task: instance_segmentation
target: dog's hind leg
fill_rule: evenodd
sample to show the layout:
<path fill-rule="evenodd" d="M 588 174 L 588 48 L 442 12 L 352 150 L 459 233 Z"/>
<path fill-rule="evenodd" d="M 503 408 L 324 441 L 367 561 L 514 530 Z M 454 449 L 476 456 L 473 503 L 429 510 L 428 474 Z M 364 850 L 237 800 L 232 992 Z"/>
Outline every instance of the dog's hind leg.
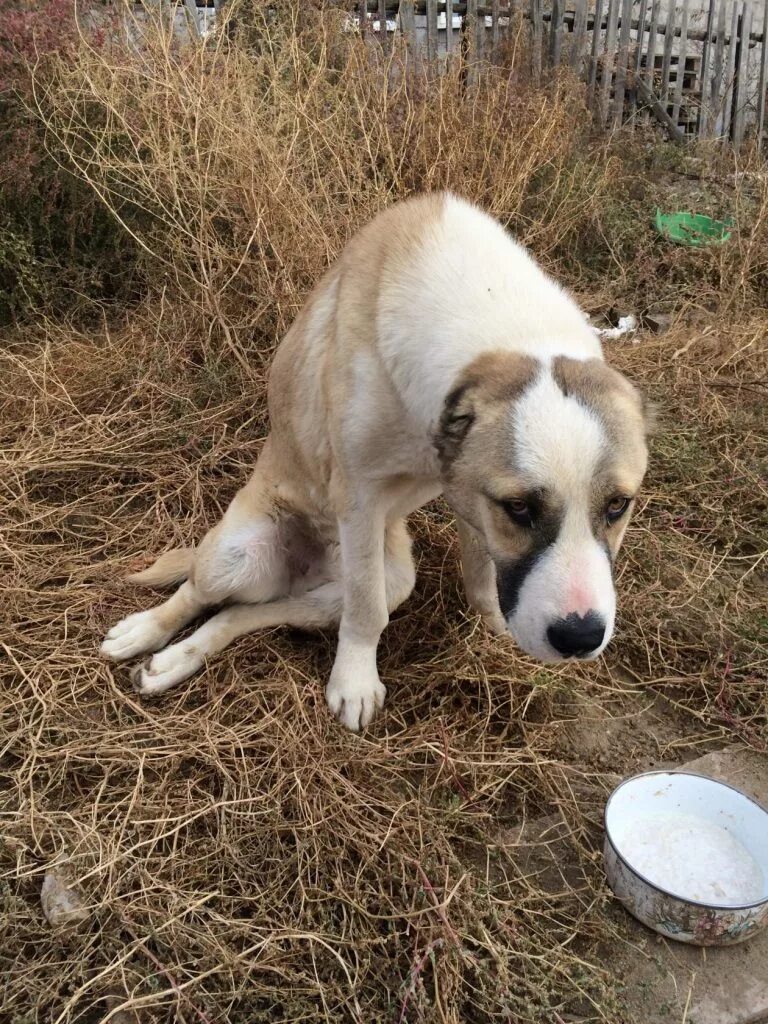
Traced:
<path fill-rule="evenodd" d="M 206 659 L 220 653 L 237 637 L 262 629 L 285 625 L 301 628 L 322 628 L 337 623 L 341 615 L 344 590 L 338 581 L 333 581 L 297 597 L 290 597 L 259 605 L 241 604 L 226 608 L 216 614 L 186 639 L 176 643 L 155 654 L 148 665 L 138 666 L 133 673 L 134 686 L 142 695 L 158 695 L 202 669 Z"/>
<path fill-rule="evenodd" d="M 339 623 L 343 611 L 344 589 L 341 580 L 332 580 L 301 595 L 258 605 L 236 605 L 222 610 L 187 638 L 155 654 L 148 665 L 137 667 L 133 676 L 136 689 L 144 695 L 159 695 L 198 671 L 207 659 L 219 653 L 237 637 L 262 629 L 283 625 L 307 629 L 328 627 Z M 410 542 L 404 522 L 397 522 L 388 531 L 385 569 L 386 607 L 391 612 L 405 600 L 413 589 L 415 572 L 410 550 Z M 359 694 L 345 694 L 349 707 L 344 702 L 344 696 L 333 710 L 342 716 L 349 728 L 356 729 L 367 723 L 376 707 L 382 706 L 384 693 L 368 707 Z"/>
<path fill-rule="evenodd" d="M 219 524 L 207 534 L 198 548 L 189 554 L 188 578 L 168 600 L 154 608 L 129 615 L 110 630 L 101 648 L 101 654 L 115 661 L 122 661 L 162 648 L 186 625 L 208 608 L 228 601 L 265 602 L 287 595 L 290 587 L 290 573 L 284 549 L 279 518 L 270 505 L 266 488 L 257 470 L 249 484 L 238 493 Z M 168 582 L 160 561 L 140 576 L 140 581 Z M 172 568 L 176 577 L 185 566 L 174 564 Z"/>

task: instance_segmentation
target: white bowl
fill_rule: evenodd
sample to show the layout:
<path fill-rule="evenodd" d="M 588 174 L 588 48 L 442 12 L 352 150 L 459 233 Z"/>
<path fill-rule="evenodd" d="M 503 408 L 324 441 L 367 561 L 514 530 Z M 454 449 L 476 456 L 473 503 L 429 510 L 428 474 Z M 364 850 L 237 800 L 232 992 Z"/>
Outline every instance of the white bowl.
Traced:
<path fill-rule="evenodd" d="M 620 784 L 608 800 L 605 813 L 604 861 L 610 887 L 625 906 L 637 919 L 669 938 L 697 945 L 728 945 L 743 941 L 768 923 L 768 811 L 734 787 L 703 776 L 681 771 L 643 773 Z"/>

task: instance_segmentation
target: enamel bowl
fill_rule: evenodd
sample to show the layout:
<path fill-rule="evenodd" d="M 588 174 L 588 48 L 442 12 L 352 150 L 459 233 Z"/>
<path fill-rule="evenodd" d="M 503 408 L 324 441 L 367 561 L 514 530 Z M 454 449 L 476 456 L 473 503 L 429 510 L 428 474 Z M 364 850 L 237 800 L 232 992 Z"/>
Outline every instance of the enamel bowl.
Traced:
<path fill-rule="evenodd" d="M 606 804 L 604 859 L 609 886 L 631 914 L 653 929 L 671 939 L 697 945 L 730 945 L 743 941 L 768 924 L 768 811 L 734 787 L 694 773 L 655 771 L 630 778 L 616 788 Z"/>

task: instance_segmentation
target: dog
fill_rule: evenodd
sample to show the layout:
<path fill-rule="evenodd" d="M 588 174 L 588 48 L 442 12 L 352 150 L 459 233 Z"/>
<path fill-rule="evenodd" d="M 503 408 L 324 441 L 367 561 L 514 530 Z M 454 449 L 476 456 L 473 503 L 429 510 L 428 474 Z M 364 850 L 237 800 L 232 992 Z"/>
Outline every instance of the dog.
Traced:
<path fill-rule="evenodd" d="M 604 362 L 596 333 L 576 304 L 490 216 L 449 192 L 415 197 L 387 208 L 354 237 L 315 288 L 276 352 L 270 375 L 268 404 L 271 428 L 250 479 L 197 548 L 171 550 L 130 580 L 155 587 L 182 584 L 164 604 L 130 615 L 110 630 L 100 650 L 115 662 L 157 652 L 133 673 L 140 694 L 158 695 L 190 676 L 240 635 L 279 625 L 313 629 L 338 625 L 338 646 L 325 693 L 330 710 L 353 732 L 367 727 L 386 695 L 377 670 L 377 643 L 391 613 L 409 597 L 416 578 L 406 517 L 442 493 L 456 514 L 467 602 L 493 633 L 510 632 L 525 652 L 545 662 L 597 658 L 612 638 L 616 607 L 613 568 L 647 464 L 648 417 L 644 400 L 632 384 Z M 214 606 L 219 610 L 187 638 L 166 647 L 182 628 Z"/>

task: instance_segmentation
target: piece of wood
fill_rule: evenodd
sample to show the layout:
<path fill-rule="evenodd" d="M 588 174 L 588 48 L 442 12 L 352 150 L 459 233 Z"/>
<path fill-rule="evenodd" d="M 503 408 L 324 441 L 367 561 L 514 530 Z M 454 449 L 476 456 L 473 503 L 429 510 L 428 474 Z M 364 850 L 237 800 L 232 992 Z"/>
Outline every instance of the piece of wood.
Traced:
<path fill-rule="evenodd" d="M 574 19 L 573 38 L 569 61 L 571 67 L 580 69 L 581 67 L 587 28 L 587 0 L 576 0 Z"/>
<path fill-rule="evenodd" d="M 202 34 L 199 19 L 197 8 L 195 0 L 184 0 L 184 7 L 186 19 L 190 33 L 193 38 L 200 38 Z"/>
<path fill-rule="evenodd" d="M 723 76 L 725 49 L 726 4 L 724 0 L 720 0 L 714 55 L 714 62 L 711 85 L 709 107 L 714 120 L 714 133 L 719 136 L 722 132 L 722 99 L 721 94 L 723 83 Z"/>
<path fill-rule="evenodd" d="M 476 60 L 479 62 L 483 60 L 484 55 L 486 32 L 485 25 L 486 9 L 481 13 L 479 9 L 479 5 L 476 5 L 475 22 L 475 30 L 476 40 L 475 44 Z"/>
<path fill-rule="evenodd" d="M 632 80 L 629 86 L 630 90 L 630 117 L 635 118 L 637 109 L 637 94 L 636 80 L 640 77 L 642 64 L 642 56 L 645 49 L 644 41 L 648 11 L 648 0 L 641 0 L 640 11 L 638 22 L 637 33 Z"/>
<path fill-rule="evenodd" d="M 597 94 L 597 71 L 599 59 L 602 25 L 603 0 L 596 0 L 591 49 L 588 85 L 588 103 L 595 113 L 597 106 L 596 100 Z"/>
<path fill-rule="evenodd" d="M 609 0 L 607 19 L 606 40 L 605 49 L 603 57 L 602 72 L 600 90 L 601 97 L 600 106 L 600 117 L 604 127 L 608 122 L 610 90 L 613 78 L 618 19 L 620 0 Z"/>
<path fill-rule="evenodd" d="M 500 38 L 500 0 L 493 0 L 492 5 L 492 44 L 494 57 L 497 55 Z"/>
<path fill-rule="evenodd" d="M 766 108 L 768 85 L 768 2 L 764 1 L 762 36 L 762 50 L 760 62 L 757 109 L 757 122 L 756 126 L 758 151 L 762 150 L 764 143 L 764 138 L 766 127 Z"/>
<path fill-rule="evenodd" d="M 562 39 L 563 25 L 562 21 L 563 9 L 562 0 L 551 0 L 552 6 L 551 12 L 550 41 L 549 53 L 550 63 L 553 67 L 559 66 L 562 47 Z"/>
<path fill-rule="evenodd" d="M 454 5 L 454 0 L 446 0 L 446 50 L 447 54 L 451 54 L 453 47 L 453 19 L 454 13 L 453 9 Z"/>
<path fill-rule="evenodd" d="M 359 30 L 361 36 L 365 36 L 368 26 L 368 15 L 367 6 L 368 8 L 367 0 L 359 0 L 358 10 Z"/>
<path fill-rule="evenodd" d="M 742 9 L 738 59 L 734 84 L 734 114 L 732 136 L 734 149 L 738 152 L 743 144 L 745 129 L 745 117 L 748 100 L 749 78 L 749 41 L 753 9 L 751 0 L 743 0 Z"/>
<path fill-rule="evenodd" d="M 665 32 L 660 95 L 659 97 L 662 103 L 666 106 L 669 100 L 669 92 L 672 57 L 672 50 L 674 39 L 674 27 L 676 15 L 676 8 L 673 1 L 668 11 Z"/>
<path fill-rule="evenodd" d="M 461 37 L 461 50 L 463 62 L 462 81 L 467 88 L 473 88 L 477 79 L 477 70 L 476 63 L 477 59 L 476 46 L 477 36 L 476 32 L 477 8 L 477 0 L 468 0 L 462 24 Z"/>
<path fill-rule="evenodd" d="M 679 120 L 682 100 L 688 41 L 687 32 L 688 28 L 690 0 L 683 0 L 681 26 L 681 33 L 678 57 L 677 72 L 673 97 L 672 119 L 677 124 Z"/>
<path fill-rule="evenodd" d="M 655 91 L 655 61 L 658 39 L 658 21 L 660 0 L 652 0 L 651 13 L 648 44 L 646 52 L 646 64 L 643 78 L 653 93 Z"/>
<path fill-rule="evenodd" d="M 532 68 L 534 80 L 538 85 L 541 77 L 542 48 L 543 34 L 543 17 L 542 0 L 530 0 L 530 19 L 532 23 Z"/>
<path fill-rule="evenodd" d="M 387 22 L 386 9 L 387 5 L 386 0 L 379 0 L 378 11 L 380 44 L 386 53 L 389 44 L 387 28 Z"/>
<path fill-rule="evenodd" d="M 437 61 L 438 47 L 437 12 L 437 0 L 427 0 L 426 11 L 427 53 L 427 58 L 431 67 L 435 66 Z"/>
<path fill-rule="evenodd" d="M 658 120 L 669 132 L 671 138 L 676 142 L 683 142 L 685 137 L 677 124 L 672 119 L 667 111 L 666 107 L 655 94 L 653 94 L 643 79 L 637 79 L 638 90 L 644 103 L 649 107 Z"/>
<path fill-rule="evenodd" d="M 709 73 L 712 49 L 712 37 L 714 30 L 714 17 L 716 0 L 709 0 L 706 29 L 706 37 L 702 51 L 702 60 L 700 76 L 699 103 L 699 108 L 697 126 L 697 134 L 701 137 L 706 137 L 709 129 L 710 113 L 708 105 L 710 92 L 709 85 Z"/>
<path fill-rule="evenodd" d="M 735 1 L 732 9 L 730 43 L 728 50 L 725 77 L 725 92 L 720 123 L 720 129 L 717 134 L 725 140 L 730 138 L 732 129 L 733 111 L 734 80 L 736 68 L 737 45 L 739 28 L 739 4 Z"/>
<path fill-rule="evenodd" d="M 414 0 L 401 0 L 399 10 L 400 28 L 408 51 L 415 51 L 416 45 L 416 36 L 415 19 Z"/>
<path fill-rule="evenodd" d="M 625 89 L 630 48 L 630 37 L 633 0 L 623 0 L 621 15 L 619 45 L 617 57 L 614 96 L 613 124 L 615 128 L 620 127 L 623 120 Z"/>

